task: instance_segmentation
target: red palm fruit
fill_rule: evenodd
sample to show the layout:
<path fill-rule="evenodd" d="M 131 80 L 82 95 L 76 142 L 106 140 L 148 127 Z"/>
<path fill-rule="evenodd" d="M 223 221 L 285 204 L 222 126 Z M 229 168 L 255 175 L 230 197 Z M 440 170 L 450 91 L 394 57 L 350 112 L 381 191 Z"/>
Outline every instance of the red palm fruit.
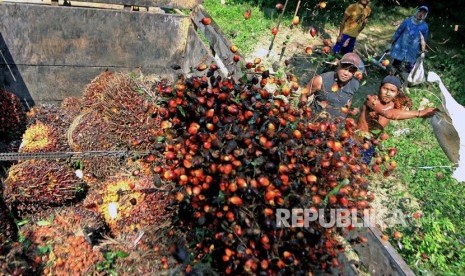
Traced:
<path fill-rule="evenodd" d="M 210 66 L 210 70 L 215 71 L 219 68 L 218 67 L 215 63 L 211 63 Z"/>
<path fill-rule="evenodd" d="M 236 53 L 238 51 L 238 47 L 234 45 L 232 45 L 231 44 L 230 49 L 232 53 Z"/>
<path fill-rule="evenodd" d="M 323 9 L 326 7 L 327 3 L 325 2 L 320 2 L 319 5 L 320 8 Z"/>
<path fill-rule="evenodd" d="M 379 137 L 379 139 L 383 141 L 388 139 L 389 137 L 389 135 L 387 133 L 383 132 Z"/>
<path fill-rule="evenodd" d="M 348 201 L 346 197 L 343 197 L 339 199 L 339 202 L 341 206 L 346 207 L 348 206 Z"/>
<path fill-rule="evenodd" d="M 389 148 L 388 153 L 389 156 L 392 157 L 396 155 L 397 151 L 397 149 L 395 148 Z"/>
<path fill-rule="evenodd" d="M 210 25 L 212 21 L 211 18 L 204 17 L 203 19 L 202 17 L 201 23 L 205 25 Z"/>
<path fill-rule="evenodd" d="M 283 86 L 281 90 L 281 94 L 287 97 L 288 96 L 290 95 L 290 89 L 289 87 L 285 85 L 286 86 Z"/>
<path fill-rule="evenodd" d="M 318 205 L 321 203 L 321 197 L 317 195 L 313 195 L 315 196 L 312 196 L 312 200 L 313 204 Z"/>
<path fill-rule="evenodd" d="M 203 71 L 207 69 L 208 68 L 207 65 L 202 63 L 203 64 L 199 64 L 197 67 L 198 72 L 199 71 Z"/>
<path fill-rule="evenodd" d="M 334 152 L 338 152 L 342 150 L 343 147 L 341 142 L 337 141 L 335 141 L 333 145 L 332 149 Z"/>
<path fill-rule="evenodd" d="M 234 196 L 230 198 L 229 197 L 229 202 L 234 205 L 239 206 L 241 206 L 243 204 L 243 200 L 239 197 L 238 196 Z"/>
<path fill-rule="evenodd" d="M 276 36 L 278 32 L 278 28 L 277 27 L 273 27 L 271 31 L 272 33 L 272 35 Z"/>
<path fill-rule="evenodd" d="M 334 83 L 331 87 L 331 91 L 333 92 L 337 92 L 339 89 L 339 87 L 337 83 Z"/>
<path fill-rule="evenodd" d="M 193 122 L 194 123 L 191 123 L 188 129 L 188 133 L 191 135 L 195 135 L 197 134 L 200 127 L 201 126 L 197 123 Z"/>
<path fill-rule="evenodd" d="M 268 202 L 274 199 L 276 195 L 276 194 L 274 190 L 270 190 L 266 192 L 265 195 L 265 201 Z"/>
<path fill-rule="evenodd" d="M 294 129 L 293 135 L 296 139 L 300 139 L 302 136 L 301 132 L 300 131 L 296 129 L 295 131 Z"/>
<path fill-rule="evenodd" d="M 226 214 L 226 218 L 229 222 L 233 222 L 235 219 L 234 213 L 232 211 L 228 211 Z"/>
<path fill-rule="evenodd" d="M 250 19 L 251 15 L 251 10 L 249 9 L 245 11 L 243 15 L 245 19 L 246 20 Z"/>
<path fill-rule="evenodd" d="M 255 65 L 251 62 L 247 62 L 246 64 L 246 68 L 249 69 L 253 68 L 254 66 Z"/>
<path fill-rule="evenodd" d="M 361 71 L 356 71 L 354 75 L 354 76 L 357 80 L 361 80 L 363 77 L 363 75 Z"/>
<path fill-rule="evenodd" d="M 261 58 L 258 57 L 254 59 L 254 64 L 256 64 L 256 65 L 261 63 Z"/>
<path fill-rule="evenodd" d="M 300 20 L 299 16 L 294 16 L 292 23 L 294 25 L 298 25 L 300 21 Z"/>
<path fill-rule="evenodd" d="M 401 239 L 402 238 L 402 234 L 398 231 L 395 231 L 393 234 L 393 238 L 397 240 Z"/>
<path fill-rule="evenodd" d="M 331 195 L 330 194 L 329 199 L 330 204 L 336 204 L 337 202 L 337 197 L 335 195 Z"/>
<path fill-rule="evenodd" d="M 314 27 L 313 26 L 310 30 L 310 35 L 313 37 L 315 37 L 317 33 L 317 29 Z"/>
<path fill-rule="evenodd" d="M 309 175 L 307 175 L 306 178 L 307 182 L 312 183 L 316 183 L 317 179 L 317 177 L 315 175 L 311 174 Z"/>
<path fill-rule="evenodd" d="M 240 61 L 240 56 L 236 54 L 233 56 L 233 61 L 236 62 Z"/>
<path fill-rule="evenodd" d="M 311 46 L 307 46 L 305 50 L 305 53 L 309 55 L 313 54 L 312 53 L 312 47 Z"/>
<path fill-rule="evenodd" d="M 330 53 L 331 49 L 331 47 L 329 46 L 324 46 L 322 50 L 323 52 L 327 54 Z"/>
<path fill-rule="evenodd" d="M 261 186 L 266 187 L 270 185 L 270 182 L 268 178 L 264 176 L 261 176 L 258 180 L 258 182 Z"/>
<path fill-rule="evenodd" d="M 275 6 L 278 11 L 281 11 L 284 7 L 285 6 L 281 3 L 277 3 L 279 4 L 275 4 L 277 5 Z"/>

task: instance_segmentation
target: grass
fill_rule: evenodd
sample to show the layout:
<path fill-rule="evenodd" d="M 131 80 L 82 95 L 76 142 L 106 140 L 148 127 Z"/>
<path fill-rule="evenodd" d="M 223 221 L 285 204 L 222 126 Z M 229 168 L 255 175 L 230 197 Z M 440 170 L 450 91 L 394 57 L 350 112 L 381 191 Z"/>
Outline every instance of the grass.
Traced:
<path fill-rule="evenodd" d="M 465 186 L 452 178 L 452 168 L 446 168 L 452 165 L 440 148 L 428 120 L 413 119 L 413 120 L 398 121 L 388 127 L 387 132 L 392 136 L 386 143 L 386 147 L 394 147 L 398 148 L 398 155 L 394 158 L 399 165 L 395 176 L 407 188 L 409 193 L 418 201 L 423 215 L 420 221 L 420 227 L 412 226 L 404 228 L 389 229 L 390 232 L 399 231 L 404 234 L 402 239 L 397 247 L 398 252 L 404 257 L 414 271 L 419 274 L 455 273 L 460 274 L 465 274 L 465 225 L 463 218 L 465 211 L 465 201 L 462 196 L 465 191 Z M 412 100 L 417 104 L 414 109 L 418 108 L 418 103 L 424 98 L 429 99 L 435 107 L 439 104 L 437 96 L 439 92 L 438 87 L 426 86 L 410 89 Z M 409 129 L 409 134 L 397 138 L 392 134 L 399 129 Z"/>
<path fill-rule="evenodd" d="M 413 270 L 420 275 L 465 275 L 465 221 L 462 217 L 465 213 L 465 185 L 452 178 L 452 165 L 438 144 L 428 120 L 413 119 L 393 122 L 386 130 L 391 138 L 383 144 L 387 147 L 397 147 L 398 153 L 394 159 L 399 164 L 393 177 L 385 178 L 381 176 L 377 179 L 385 187 L 392 190 L 389 194 L 392 203 L 401 201 L 408 194 L 419 206 L 423 215 L 417 222 L 411 223 L 406 227 L 387 229 L 387 234 L 391 235 L 396 231 L 403 233 L 401 240 L 393 242 L 399 252 Z M 223 5 L 217 0 L 205 0 L 203 4 L 206 9 L 227 35 L 230 40 L 239 47 L 244 54 L 251 54 L 256 42 L 265 36 L 272 37 L 268 34 L 278 19 L 276 14 L 270 17 L 258 3 L 250 4 L 245 1 L 230 1 Z M 462 67 L 465 62 L 465 51 L 457 40 L 458 35 L 452 33 L 450 24 L 444 23 L 441 18 L 434 18 L 434 14 L 429 16 L 428 21 L 432 35 L 425 65 L 427 70 L 435 71 L 442 77 L 445 84 L 460 103 L 465 104 L 465 94 L 458 93 L 464 89 L 465 72 Z M 387 30 L 391 32 L 393 21 L 403 19 L 412 13 L 412 9 L 394 7 L 388 10 L 383 10 L 372 3 L 373 15 L 368 27 L 374 30 Z M 317 24 L 329 29 L 335 29 L 343 9 L 341 6 L 330 7 L 333 2 L 329 1 L 327 12 L 318 11 L 311 15 L 312 7 L 303 6 L 301 11 L 307 11 L 302 18 L 304 25 L 299 27 L 304 28 L 311 24 Z M 423 98 L 427 98 L 435 107 L 439 105 L 439 88 L 435 85 L 423 85 L 409 89 L 415 110 Z M 377 93 L 378 79 L 386 72 L 378 73 L 367 79 L 368 84 L 360 94 L 357 103 L 361 104 L 366 93 Z M 406 214 L 412 214 L 411 206 L 395 204 L 387 204 L 387 209 L 403 208 Z M 242 15 L 246 9 L 251 9 L 252 16 L 246 23 Z M 284 24 L 290 24 L 293 15 L 291 10 L 284 18 Z M 397 137 L 393 134 L 400 129 L 408 129 L 409 133 Z M 400 183 L 401 189 L 393 183 Z M 364 33 L 369 36 L 369 28 Z"/>

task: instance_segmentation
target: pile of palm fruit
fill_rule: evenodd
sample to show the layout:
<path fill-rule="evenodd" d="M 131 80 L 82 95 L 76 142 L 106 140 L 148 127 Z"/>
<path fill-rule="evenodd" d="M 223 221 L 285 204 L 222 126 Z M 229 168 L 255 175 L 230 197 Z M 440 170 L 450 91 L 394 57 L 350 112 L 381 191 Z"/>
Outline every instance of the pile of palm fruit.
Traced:
<path fill-rule="evenodd" d="M 136 74 L 102 73 L 85 88 L 82 99 L 67 98 L 60 107 L 48 106 L 34 107 L 27 115 L 27 126 L 19 152 L 100 151 L 128 151 L 127 155 L 87 156 L 77 160 L 37 160 L 21 161 L 11 167 L 5 180 L 0 215 L 2 219 L 0 256 L 1 272 L 9 274 L 33 273 L 46 274 L 138 273 L 257 274 L 305 274 L 341 268 L 337 255 L 344 249 L 334 236 L 353 227 L 324 227 L 316 221 L 304 227 L 283 227 L 276 224 L 277 210 L 303 208 L 315 210 L 342 208 L 362 214 L 374 196 L 367 191 L 366 177 L 373 172 L 362 160 L 360 149 L 350 138 L 356 126 L 354 119 L 333 119 L 313 114 L 309 107 L 297 108 L 288 102 L 300 90 L 293 75 L 281 81 L 258 69 L 251 80 L 224 78 L 217 73 L 217 68 L 213 63 L 208 70 L 189 77 L 182 76 L 173 83 L 163 79 Z M 393 169 L 388 163 L 375 165 L 385 167 L 386 173 Z M 372 139 L 364 141 L 366 147 L 379 141 Z M 270 84 L 275 86 L 274 92 L 269 91 Z"/>

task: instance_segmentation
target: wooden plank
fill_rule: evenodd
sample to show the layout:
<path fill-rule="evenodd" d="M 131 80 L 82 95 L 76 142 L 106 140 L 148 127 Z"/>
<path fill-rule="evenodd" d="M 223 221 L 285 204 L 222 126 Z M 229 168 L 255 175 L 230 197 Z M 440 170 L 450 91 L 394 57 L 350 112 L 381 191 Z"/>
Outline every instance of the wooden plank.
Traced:
<path fill-rule="evenodd" d="M 186 51 L 188 44 L 188 31 L 193 26 L 189 17 L 180 15 L 128 12 L 120 10 L 110 10 L 9 3 L 2 3 L 0 11 L 0 48 L 6 57 L 6 62 L 0 59 L 0 85 L 10 91 L 17 94 L 31 105 L 33 100 L 42 101 L 52 101 L 59 100 L 66 96 L 79 95 L 86 84 L 105 68 L 117 71 L 130 71 L 140 68 L 144 74 L 150 73 L 168 75 L 173 79 L 181 71 L 172 69 L 171 65 L 178 64 L 185 69 L 192 66 L 192 62 L 198 62 Z M 194 41 L 199 38 L 190 36 L 190 43 L 204 49 L 196 49 L 195 55 L 209 54 L 204 45 Z"/>
<path fill-rule="evenodd" d="M 346 240 L 350 241 L 362 236 L 367 238 L 367 243 L 357 243 L 352 245 L 353 248 L 357 253 L 362 265 L 366 268 L 371 275 L 388 275 L 415 276 L 413 272 L 398 253 L 389 242 L 382 239 L 380 230 L 374 227 L 360 227 L 348 232 L 345 236 Z"/>
<path fill-rule="evenodd" d="M 240 64 L 245 61 L 241 55 L 241 61 L 238 63 L 234 62 L 233 59 L 234 54 L 230 51 L 230 47 L 232 44 L 226 37 L 212 17 L 212 22 L 210 25 L 206 26 L 200 22 L 202 18 L 206 17 L 211 18 L 211 17 L 200 5 L 195 8 L 192 14 L 191 14 L 193 22 L 196 26 L 205 36 L 209 43 L 214 55 L 217 55 L 227 69 L 229 74 L 236 79 L 242 77 L 241 67 Z"/>
<path fill-rule="evenodd" d="M 208 65 L 214 62 L 213 56 L 199 36 L 195 30 L 192 25 L 189 30 L 188 38 L 185 52 L 189 54 L 185 58 L 185 62 L 183 65 L 184 72 L 189 72 L 191 71 L 198 75 L 199 73 L 195 72 L 195 68 L 201 63 Z"/>

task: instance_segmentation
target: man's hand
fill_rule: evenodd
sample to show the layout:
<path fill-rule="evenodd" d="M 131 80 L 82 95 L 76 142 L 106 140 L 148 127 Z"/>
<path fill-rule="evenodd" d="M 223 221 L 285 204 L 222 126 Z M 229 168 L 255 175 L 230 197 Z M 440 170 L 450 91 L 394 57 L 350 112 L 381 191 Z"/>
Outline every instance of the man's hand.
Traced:
<path fill-rule="evenodd" d="M 434 116 L 434 114 L 439 110 L 436 108 L 429 107 L 423 110 L 419 110 L 419 117 L 424 118 L 426 118 Z"/>

